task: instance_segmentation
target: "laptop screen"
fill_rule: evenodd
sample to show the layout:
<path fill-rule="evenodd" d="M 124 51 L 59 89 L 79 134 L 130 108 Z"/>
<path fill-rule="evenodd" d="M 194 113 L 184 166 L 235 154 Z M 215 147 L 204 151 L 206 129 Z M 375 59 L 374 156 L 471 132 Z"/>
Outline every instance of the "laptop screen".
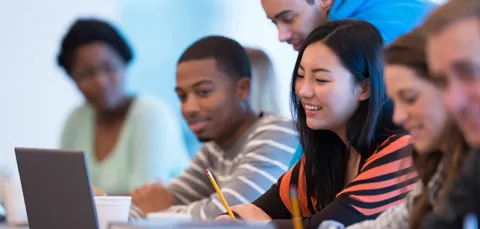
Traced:
<path fill-rule="evenodd" d="M 54 150 L 39 149 L 17 148 L 15 150 L 17 163 L 26 206 L 28 219 L 30 228 L 52 228 L 87 229 L 98 229 L 93 197 L 90 185 L 84 153 L 80 151 Z"/>

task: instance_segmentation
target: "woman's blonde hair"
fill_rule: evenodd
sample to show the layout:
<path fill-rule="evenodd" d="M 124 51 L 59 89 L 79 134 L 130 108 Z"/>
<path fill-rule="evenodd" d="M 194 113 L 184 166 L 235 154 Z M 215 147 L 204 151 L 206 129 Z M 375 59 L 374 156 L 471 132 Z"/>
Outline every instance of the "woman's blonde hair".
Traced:
<path fill-rule="evenodd" d="M 259 112 L 267 112 L 272 113 L 278 115 L 281 113 L 280 108 L 278 101 L 278 97 L 276 80 L 274 68 L 271 60 L 265 52 L 259 49 L 253 48 L 245 48 L 251 64 L 252 70 L 252 84 L 251 93 L 249 99 L 254 111 Z"/>

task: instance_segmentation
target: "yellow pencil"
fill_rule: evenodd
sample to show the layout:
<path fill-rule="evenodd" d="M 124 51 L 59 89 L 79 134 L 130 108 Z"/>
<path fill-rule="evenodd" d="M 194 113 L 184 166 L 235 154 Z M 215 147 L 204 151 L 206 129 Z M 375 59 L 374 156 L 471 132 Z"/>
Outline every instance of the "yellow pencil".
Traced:
<path fill-rule="evenodd" d="M 291 202 L 292 212 L 294 227 L 296 229 L 303 229 L 302 218 L 299 203 L 297 190 L 295 186 L 291 186 L 290 189 L 290 198 Z"/>
<path fill-rule="evenodd" d="M 213 186 L 220 198 L 223 204 L 226 209 L 228 214 L 235 220 L 237 220 L 236 219 L 228 204 L 220 190 L 218 186 L 209 169 L 206 169 L 205 171 L 207 174 Z"/>

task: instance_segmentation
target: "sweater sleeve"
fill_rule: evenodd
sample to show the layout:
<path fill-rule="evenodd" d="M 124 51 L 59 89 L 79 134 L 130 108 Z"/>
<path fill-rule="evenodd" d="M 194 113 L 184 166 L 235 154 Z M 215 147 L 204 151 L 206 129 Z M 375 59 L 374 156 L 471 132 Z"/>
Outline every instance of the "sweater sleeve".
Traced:
<path fill-rule="evenodd" d="M 258 207 L 264 211 L 268 215 L 273 219 L 286 219 L 291 217 L 291 214 L 289 210 L 283 203 L 279 193 L 279 189 L 278 184 L 274 184 L 272 187 L 252 203 L 254 205 Z M 283 179 L 281 177 L 279 180 Z"/>
<path fill-rule="evenodd" d="M 177 205 L 168 210 L 173 212 L 176 208 L 187 205 L 200 200 L 214 192 L 215 192 L 204 172 L 205 169 L 210 167 L 211 163 L 208 159 L 208 153 L 205 145 L 203 145 L 192 160 L 186 170 L 181 173 L 181 175 L 173 179 L 171 183 L 166 187 L 171 194 L 176 198 Z M 142 210 L 133 204 L 131 205 L 129 219 L 139 219 L 147 217 Z"/>
<path fill-rule="evenodd" d="M 323 209 L 319 209 L 312 215 L 303 218 L 304 228 L 316 228 L 325 220 L 335 220 L 347 226 L 365 220 L 373 219 L 389 208 L 403 203 L 408 192 L 412 190 L 417 179 L 417 175 L 413 169 L 413 162 L 410 155 L 411 148 L 409 136 L 393 136 L 382 145 L 367 161 L 355 179 L 341 192 L 337 196 L 332 203 Z M 291 219 L 274 219 L 273 222 L 280 228 L 294 228 Z"/>
<path fill-rule="evenodd" d="M 257 131 L 252 134 L 250 139 L 242 150 L 240 162 L 231 175 L 220 177 L 216 176 L 214 164 L 210 168 L 217 181 L 225 180 L 220 188 L 227 202 L 231 206 L 242 204 L 249 203 L 257 198 L 262 194 L 273 184 L 277 181 L 277 178 L 287 171 L 289 162 L 290 162 L 296 146 L 298 145 L 298 138 L 296 134 L 292 129 L 290 122 L 284 122 L 262 127 Z M 208 178 L 206 184 L 202 185 L 196 182 L 192 182 L 184 176 L 180 176 L 177 180 L 176 178 L 169 187 L 169 191 L 174 195 L 182 194 L 187 201 L 183 201 L 182 205 L 172 207 L 167 211 L 178 213 L 186 213 L 197 219 L 213 219 L 225 212 L 226 210 L 222 204 L 220 199 L 209 183 Z M 206 177 L 203 170 L 208 167 L 203 167 L 201 171 L 194 171 L 191 177 Z M 211 192 L 206 195 L 199 193 L 199 190 L 204 190 L 206 185 Z M 218 157 L 212 152 L 211 157 Z M 191 192 L 185 193 L 186 189 Z"/>

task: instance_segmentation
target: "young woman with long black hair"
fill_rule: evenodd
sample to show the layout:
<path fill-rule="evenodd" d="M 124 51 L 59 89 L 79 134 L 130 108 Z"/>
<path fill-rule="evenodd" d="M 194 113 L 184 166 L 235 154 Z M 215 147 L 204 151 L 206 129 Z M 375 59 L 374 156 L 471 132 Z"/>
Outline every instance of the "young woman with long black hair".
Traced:
<path fill-rule="evenodd" d="M 335 220 L 347 225 L 368 219 L 372 219 L 390 207 L 402 203 L 407 193 L 413 189 L 417 176 L 412 167 L 410 137 L 392 122 L 393 104 L 387 97 L 383 79 L 383 62 L 382 58 L 383 42 L 380 34 L 376 28 L 368 22 L 352 20 L 341 20 L 327 23 L 313 31 L 305 41 L 299 53 L 292 78 L 291 100 L 293 113 L 305 155 L 294 167 L 285 174 L 263 195 L 251 204 L 247 204 L 231 207 L 240 219 L 254 221 L 263 220 L 275 223 L 278 228 L 292 228 L 289 188 L 297 185 L 301 211 L 305 228 L 317 228 L 322 221 L 328 219 Z M 225 219 L 225 215 L 218 218 Z"/>

